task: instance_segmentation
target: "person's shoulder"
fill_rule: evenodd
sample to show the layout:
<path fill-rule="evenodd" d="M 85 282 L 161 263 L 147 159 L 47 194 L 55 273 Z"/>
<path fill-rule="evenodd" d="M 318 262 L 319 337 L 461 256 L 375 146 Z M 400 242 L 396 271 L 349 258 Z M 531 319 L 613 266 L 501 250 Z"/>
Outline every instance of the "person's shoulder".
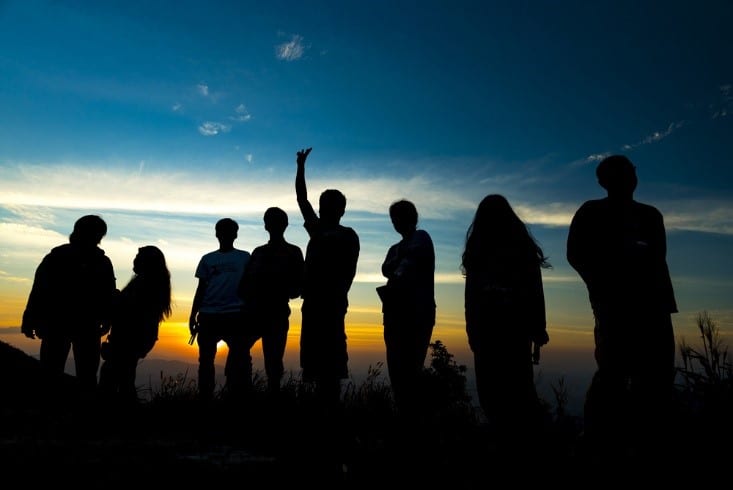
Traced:
<path fill-rule="evenodd" d="M 600 198 L 596 199 L 590 199 L 585 201 L 579 206 L 574 215 L 574 219 L 582 218 L 587 215 L 591 215 L 603 212 L 608 209 L 608 198 Z"/>
<path fill-rule="evenodd" d="M 358 235 L 357 233 L 352 227 L 340 224 L 338 226 L 342 233 L 350 235 L 358 239 Z"/>
<path fill-rule="evenodd" d="M 220 253 L 219 250 L 213 250 L 203 254 L 201 257 L 201 261 L 203 261 L 211 258 L 218 255 Z"/>
<path fill-rule="evenodd" d="M 248 251 L 240 249 L 234 249 L 233 251 L 238 255 L 242 257 L 247 258 L 251 257 L 251 253 Z"/>
<path fill-rule="evenodd" d="M 415 237 L 421 240 L 431 241 L 431 238 L 430 233 L 423 229 L 419 229 L 415 230 Z"/>
<path fill-rule="evenodd" d="M 289 242 L 285 242 L 285 246 L 287 250 L 291 253 L 301 254 L 302 256 L 302 250 L 299 246 Z"/>
<path fill-rule="evenodd" d="M 52 247 L 46 256 L 56 256 L 61 255 L 68 254 L 72 253 L 72 247 L 70 243 L 67 243 Z"/>
<path fill-rule="evenodd" d="M 269 244 L 264 244 L 256 246 L 252 251 L 251 254 L 253 256 L 261 254 L 267 251 L 269 247 Z"/>
<path fill-rule="evenodd" d="M 603 197 L 605 198 L 589 199 L 582 203 L 579 209 L 595 209 L 608 206 L 608 197 Z"/>
<path fill-rule="evenodd" d="M 636 201 L 634 201 L 634 205 L 636 208 L 637 212 L 644 213 L 651 216 L 660 216 L 661 218 L 662 213 L 655 206 L 648 204 Z"/>

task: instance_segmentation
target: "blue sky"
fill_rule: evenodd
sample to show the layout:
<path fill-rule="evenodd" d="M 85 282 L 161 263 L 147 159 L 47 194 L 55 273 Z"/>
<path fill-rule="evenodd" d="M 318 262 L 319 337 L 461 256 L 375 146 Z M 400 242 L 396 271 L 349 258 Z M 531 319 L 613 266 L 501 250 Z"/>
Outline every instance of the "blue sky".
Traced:
<path fill-rule="evenodd" d="M 727 335 L 733 330 L 733 196 L 729 190 L 733 172 L 733 33 L 733 5 L 729 2 L 432 2 L 375 1 L 369 2 L 0 1 L 0 326 L 16 330 L 36 265 L 52 246 L 65 242 L 76 218 L 91 213 L 103 215 L 110 229 L 102 244 L 115 265 L 120 288 L 128 281 L 137 247 L 154 243 L 164 250 L 171 266 L 178 321 L 187 318 L 195 283 L 193 273 L 200 255 L 217 247 L 212 227 L 218 218 L 229 215 L 241 224 L 238 247 L 249 250 L 268 240 L 260 219 L 267 206 L 281 206 L 291 215 L 286 237 L 304 249 L 307 241 L 294 197 L 295 151 L 313 146 L 306 172 L 312 201 L 326 188 L 342 189 L 349 201 L 343 222 L 359 232 L 362 249 L 349 320 L 358 325 L 378 324 L 381 319 L 374 286 L 383 281 L 379 267 L 389 245 L 399 240 L 386 215 L 389 204 L 400 197 L 414 201 L 436 245 L 439 321 L 435 335 L 462 336 L 462 279 L 458 268 L 465 233 L 477 204 L 486 193 L 504 193 L 541 243 L 554 267 L 544 273 L 552 345 L 587 345 L 592 322 L 585 289 L 565 260 L 565 241 L 571 216 L 583 201 L 604 195 L 594 179 L 595 164 L 607 153 L 625 153 L 637 164 L 640 183 L 635 197 L 661 209 L 668 230 L 668 256 L 681 312 L 674 319 L 679 332 L 693 338 L 694 315 L 708 309 Z"/>

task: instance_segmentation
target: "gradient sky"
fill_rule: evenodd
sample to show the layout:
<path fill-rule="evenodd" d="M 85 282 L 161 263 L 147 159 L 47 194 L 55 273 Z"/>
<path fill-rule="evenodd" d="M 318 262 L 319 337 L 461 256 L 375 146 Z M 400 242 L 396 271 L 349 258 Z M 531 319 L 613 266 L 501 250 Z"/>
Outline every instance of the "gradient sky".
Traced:
<path fill-rule="evenodd" d="M 158 245 L 169 259 L 175 299 L 174 317 L 163 327 L 157 355 L 195 361 L 195 348 L 187 346 L 186 324 L 195 287 L 194 269 L 201 255 L 216 248 L 213 223 L 226 215 L 240 222 L 239 248 L 250 250 L 267 240 L 261 217 L 268 206 L 281 206 L 291 216 L 286 238 L 304 249 L 307 241 L 294 195 L 295 151 L 313 146 L 306 172 L 312 202 L 326 188 L 340 188 L 349 200 L 343 222 L 359 232 L 362 248 L 346 326 L 353 363 L 383 358 L 380 305 L 373 288 L 383 281 L 379 268 L 389 245 L 399 240 L 387 216 L 388 204 L 402 197 L 414 201 L 420 213 L 420 226 L 432 235 L 436 249 L 438 322 L 434 335 L 462 360 L 467 359 L 459 263 L 466 231 L 478 202 L 488 193 L 504 193 L 539 241 L 554 267 L 544 272 L 550 342 L 545 351 L 562 371 L 573 366 L 573 352 L 589 361 L 593 322 L 584 286 L 565 260 L 566 231 L 573 213 L 584 200 L 604 196 L 594 177 L 595 164 L 606 154 L 625 153 L 636 163 L 640 182 L 635 198 L 661 209 L 668 232 L 668 259 L 681 312 L 673 318 L 679 335 L 695 342 L 695 314 L 707 309 L 727 336 L 733 329 L 733 196 L 731 192 L 733 145 L 733 4 L 726 1 L 687 2 L 625 1 L 416 2 L 82 1 L 0 0 L 0 337 L 37 352 L 38 344 L 20 340 L 17 329 L 36 266 L 51 247 L 66 242 L 75 220 L 83 214 L 101 214 L 110 228 L 101 245 L 114 262 L 119 288 L 127 283 L 138 246 Z M 300 304 L 295 301 L 288 359 L 296 363 Z"/>

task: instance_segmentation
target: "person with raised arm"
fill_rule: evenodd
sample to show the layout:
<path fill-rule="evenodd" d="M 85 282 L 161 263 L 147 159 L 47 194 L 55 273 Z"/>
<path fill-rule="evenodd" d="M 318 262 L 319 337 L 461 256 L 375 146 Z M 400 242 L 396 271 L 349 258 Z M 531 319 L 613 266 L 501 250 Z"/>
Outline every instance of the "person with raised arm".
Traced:
<path fill-rule="evenodd" d="M 360 249 L 359 237 L 353 229 L 340 223 L 346 208 L 346 197 L 340 190 L 326 189 L 320 194 L 318 215 L 308 199 L 305 176 L 305 165 L 312 148 L 297 151 L 295 187 L 298 205 L 304 219 L 304 226 L 309 236 L 306 250 L 302 294 L 302 324 L 300 342 L 300 363 L 303 381 L 314 383 L 317 400 L 326 407 L 333 407 L 340 402 L 341 380 L 349 377 L 345 318 L 348 307 L 348 294 L 355 276 Z"/>

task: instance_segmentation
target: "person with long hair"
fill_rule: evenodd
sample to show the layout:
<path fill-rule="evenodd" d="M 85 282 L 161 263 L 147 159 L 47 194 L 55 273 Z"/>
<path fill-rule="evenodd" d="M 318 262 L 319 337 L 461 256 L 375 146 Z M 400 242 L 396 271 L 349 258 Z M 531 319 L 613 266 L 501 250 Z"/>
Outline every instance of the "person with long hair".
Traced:
<path fill-rule="evenodd" d="M 539 347 L 550 341 L 546 327 L 545 303 L 541 269 L 550 267 L 549 261 L 523 221 L 519 218 L 505 197 L 498 194 L 489 194 L 481 201 L 466 235 L 465 247 L 462 257 L 461 269 L 465 277 L 465 316 L 468 341 L 474 356 L 475 378 L 479 403 L 491 430 L 495 430 L 498 437 L 510 437 L 521 444 L 523 435 L 529 435 L 540 426 L 541 405 L 534 382 L 533 363 L 539 362 Z"/>
<path fill-rule="evenodd" d="M 172 314 L 171 297 L 171 281 L 164 254 L 159 248 L 150 245 L 139 248 L 133 263 L 133 276 L 126 286 L 120 291 L 113 311 L 111 328 L 102 351 L 104 361 L 100 369 L 99 387 L 103 394 L 120 400 L 137 402 L 136 372 L 138 361 L 146 357 L 157 341 L 160 323 Z"/>

